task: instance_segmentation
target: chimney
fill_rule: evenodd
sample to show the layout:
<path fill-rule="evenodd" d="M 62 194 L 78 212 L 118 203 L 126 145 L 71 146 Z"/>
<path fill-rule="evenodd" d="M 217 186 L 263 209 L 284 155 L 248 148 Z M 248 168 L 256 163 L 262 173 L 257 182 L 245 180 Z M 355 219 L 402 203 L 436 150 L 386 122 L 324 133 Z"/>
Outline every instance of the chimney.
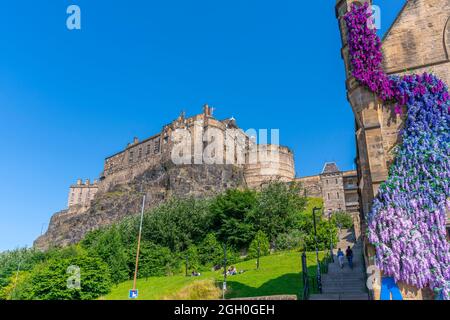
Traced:
<path fill-rule="evenodd" d="M 213 110 L 214 109 L 208 106 L 210 105 L 206 104 L 203 107 L 203 111 L 204 115 L 208 117 L 212 117 Z"/>
<path fill-rule="evenodd" d="M 136 137 L 134 137 L 133 142 L 133 144 L 138 144 L 139 143 L 139 139 Z"/>
<path fill-rule="evenodd" d="M 88 187 L 90 184 L 90 179 L 86 179 L 85 185 L 86 184 Z"/>
<path fill-rule="evenodd" d="M 78 179 L 77 181 L 77 185 L 82 185 L 82 179 Z"/>

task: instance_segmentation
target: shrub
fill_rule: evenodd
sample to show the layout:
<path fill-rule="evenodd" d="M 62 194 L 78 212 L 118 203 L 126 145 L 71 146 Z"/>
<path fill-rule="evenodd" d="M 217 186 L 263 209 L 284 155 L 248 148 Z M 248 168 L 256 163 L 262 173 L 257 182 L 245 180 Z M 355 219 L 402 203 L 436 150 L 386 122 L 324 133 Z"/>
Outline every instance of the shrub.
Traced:
<path fill-rule="evenodd" d="M 276 240 L 276 249 L 279 250 L 284 250 L 303 249 L 305 245 L 305 241 L 306 235 L 305 233 L 298 230 L 294 230 L 288 233 L 279 234 Z"/>
<path fill-rule="evenodd" d="M 185 287 L 178 292 L 174 294 L 170 295 L 164 297 L 163 300 L 219 300 L 222 294 L 221 290 L 218 288 L 213 280 L 202 280 L 200 281 L 196 281 Z"/>
<path fill-rule="evenodd" d="M 332 214 L 332 222 L 333 222 L 335 226 L 346 229 L 351 229 L 353 226 L 353 219 L 352 215 L 344 211 L 338 211 L 333 213 Z"/>

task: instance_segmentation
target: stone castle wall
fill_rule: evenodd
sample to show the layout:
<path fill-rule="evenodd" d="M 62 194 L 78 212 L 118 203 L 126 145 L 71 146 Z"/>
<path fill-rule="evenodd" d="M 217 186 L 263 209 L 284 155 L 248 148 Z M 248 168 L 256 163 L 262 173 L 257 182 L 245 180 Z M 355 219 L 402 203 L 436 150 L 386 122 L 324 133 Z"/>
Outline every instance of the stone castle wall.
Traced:
<path fill-rule="evenodd" d="M 96 180 L 91 184 L 89 179 L 83 184 L 82 180 L 78 180 L 76 184 L 71 186 L 69 191 L 68 200 L 68 207 L 75 206 L 89 206 L 91 202 L 95 197 L 98 191 L 98 184 Z"/>
<path fill-rule="evenodd" d="M 259 150 L 257 162 L 253 164 L 246 164 L 244 172 L 247 186 L 251 188 L 258 188 L 265 183 L 271 181 L 276 181 L 289 182 L 294 180 L 295 176 L 295 168 L 293 154 L 289 148 L 280 146 L 271 145 L 267 145 Z"/>

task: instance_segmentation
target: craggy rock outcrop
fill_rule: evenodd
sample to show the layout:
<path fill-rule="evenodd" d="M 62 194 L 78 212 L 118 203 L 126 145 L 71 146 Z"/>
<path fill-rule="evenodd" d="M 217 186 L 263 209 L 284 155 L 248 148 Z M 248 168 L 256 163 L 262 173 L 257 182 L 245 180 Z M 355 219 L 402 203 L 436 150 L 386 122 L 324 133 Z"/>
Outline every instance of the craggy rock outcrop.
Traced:
<path fill-rule="evenodd" d="M 115 223 L 130 215 L 140 214 L 142 202 L 142 195 L 146 193 L 147 199 L 145 206 L 146 210 L 173 196 L 182 197 L 190 196 L 199 197 L 205 197 L 210 196 L 229 188 L 246 186 L 243 169 L 232 165 L 177 165 L 167 162 L 167 163 L 150 167 L 141 174 L 137 176 L 128 183 L 111 186 L 107 191 L 97 193 L 96 197 L 89 207 L 76 206 L 57 213 L 52 217 L 47 232 L 35 241 L 34 246 L 39 249 L 44 250 L 56 246 L 64 246 L 79 242 L 87 232 Z"/>

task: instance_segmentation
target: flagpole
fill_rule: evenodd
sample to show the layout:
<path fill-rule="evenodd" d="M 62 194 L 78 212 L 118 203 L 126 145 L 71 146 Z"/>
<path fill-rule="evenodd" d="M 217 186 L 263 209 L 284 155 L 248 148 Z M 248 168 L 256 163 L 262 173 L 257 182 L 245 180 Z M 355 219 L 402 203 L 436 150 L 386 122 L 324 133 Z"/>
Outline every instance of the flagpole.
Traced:
<path fill-rule="evenodd" d="M 133 290 L 136 290 L 136 284 L 137 278 L 138 266 L 139 260 L 140 246 L 142 231 L 143 219 L 146 196 L 144 193 L 143 199 L 141 213 L 140 225 L 139 230 L 138 240 L 136 257 L 135 270 L 134 275 Z"/>

